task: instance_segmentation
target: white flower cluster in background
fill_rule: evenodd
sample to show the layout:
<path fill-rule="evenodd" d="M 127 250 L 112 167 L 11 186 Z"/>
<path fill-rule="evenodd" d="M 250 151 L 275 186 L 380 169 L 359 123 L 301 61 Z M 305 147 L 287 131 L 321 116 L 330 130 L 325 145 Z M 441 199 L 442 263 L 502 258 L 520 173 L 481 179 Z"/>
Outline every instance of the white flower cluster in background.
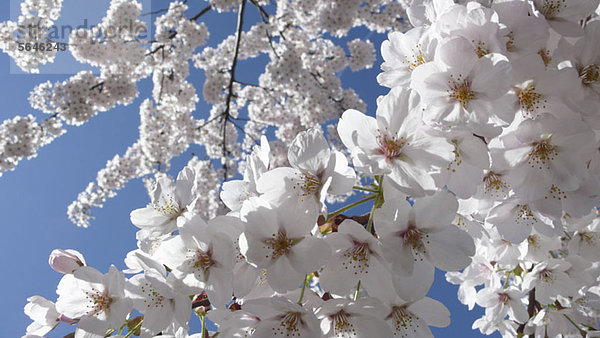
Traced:
<path fill-rule="evenodd" d="M 39 73 L 39 67 L 44 64 L 53 62 L 56 54 L 56 49 L 42 50 L 38 49 L 28 50 L 18 48 L 18 43 L 41 44 L 46 44 L 49 40 L 48 35 L 55 21 L 59 17 L 62 6 L 62 0 L 25 0 L 21 5 L 21 14 L 16 21 L 8 21 L 0 23 L 0 48 L 3 52 L 8 54 L 22 71 L 30 73 Z"/>
<path fill-rule="evenodd" d="M 24 117 L 18 116 L 9 120 L 5 120 L 0 126 L 0 177 L 4 171 L 13 170 L 21 159 L 26 158 L 36 157 L 38 148 L 49 143 L 64 132 L 61 122 L 54 118 L 49 118 L 39 123 L 36 120 L 31 114 Z"/>
<path fill-rule="evenodd" d="M 477 304 L 486 311 L 472 326 L 485 335 L 498 331 L 503 337 L 583 337 L 600 335 L 600 49 L 600 19 L 592 15 L 600 0 L 521 1 L 414 0 L 404 6 L 413 29 L 392 31 L 380 48 L 384 59 L 378 82 L 391 90 L 378 99 L 374 118 L 364 113 L 365 105 L 353 90 L 342 88 L 338 73 L 348 66 L 353 70 L 368 67 L 374 62 L 371 42 L 349 41 L 350 56 L 323 33 L 343 37 L 355 24 L 381 31 L 404 28 L 400 3 L 381 1 L 279 1 L 273 16 L 257 1 L 211 1 L 217 12 L 237 8 L 237 32 L 216 46 L 194 52 L 209 36 L 205 26 L 183 16 L 187 5 L 177 1 L 156 21 L 160 32 L 145 58 L 126 61 L 128 69 L 149 69 L 154 85 L 152 97 L 141 104 L 140 139 L 121 157 L 117 155 L 69 208 L 70 215 L 80 226 L 89 224 L 91 206 L 100 206 L 130 179 L 156 173 L 153 180 L 146 180 L 150 203 L 131 212 L 130 220 L 137 229 L 137 248 L 125 257 L 126 271 L 111 267 L 106 275 L 87 265 L 82 255 L 72 250 L 53 251 L 49 265 L 62 274 L 55 303 L 38 296 L 31 297 L 24 311 L 33 321 L 26 334 L 44 336 L 62 322 L 77 326 L 75 336 L 102 337 L 107 335 L 257 337 L 432 337 L 431 327 L 447 327 L 451 314 L 442 303 L 426 296 L 434 280 L 435 268 L 446 272 L 446 280 L 459 286 L 458 299 L 471 309 Z M 98 84 L 83 73 L 64 83 L 37 87 L 31 104 L 72 124 L 82 123 L 98 111 L 136 96 L 124 86 L 102 87 L 94 98 L 83 94 Z M 175 179 L 159 171 L 192 143 L 204 145 L 209 159 L 221 159 L 221 167 L 194 157 Z M 188 80 L 188 60 L 206 72 L 203 94 L 213 108 L 202 118 L 192 116 L 198 97 Z M 255 85 L 236 79 L 237 61 L 267 54 L 268 62 Z M 15 140 L 22 149 L 43 136 L 31 132 L 18 118 L 2 125 L 5 140 Z M 113 1 L 107 20 L 138 13 L 140 8 L 127 1 Z M 188 333 L 191 314 L 218 324 L 217 332 Z M 262 21 L 243 32 L 245 6 L 257 7 Z M 121 58 L 102 65 L 105 84 L 117 75 Z M 334 210 L 327 201 L 354 193 L 362 195 Z M 77 95 L 97 103 L 98 108 L 77 106 Z M 276 140 L 268 141 L 263 135 L 268 125 L 274 128 Z M 372 211 L 357 216 L 355 206 L 368 204 Z M 132 84 L 145 75 L 133 72 Z M 117 15 L 119 6 L 133 10 Z M 21 158 L 35 151 L 18 150 Z M 239 169 L 242 179 L 229 179 Z M 246 135 L 242 143 L 238 138 L 239 129 Z M 247 108 L 249 120 L 240 115 Z"/>

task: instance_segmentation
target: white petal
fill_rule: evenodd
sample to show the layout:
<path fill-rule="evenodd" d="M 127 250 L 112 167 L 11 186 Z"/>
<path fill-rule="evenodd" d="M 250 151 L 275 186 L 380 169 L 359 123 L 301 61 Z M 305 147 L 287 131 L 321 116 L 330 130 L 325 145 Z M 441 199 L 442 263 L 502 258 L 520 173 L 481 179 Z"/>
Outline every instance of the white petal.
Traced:
<path fill-rule="evenodd" d="M 311 236 L 307 236 L 297 244 L 293 246 L 288 256 L 289 261 L 293 268 L 300 273 L 306 274 L 317 270 L 327 262 L 331 256 L 331 249 L 328 243 L 322 239 Z"/>
<path fill-rule="evenodd" d="M 410 311 L 416 314 L 424 320 L 428 325 L 438 327 L 447 327 L 450 323 L 450 313 L 446 306 L 440 302 L 428 297 L 426 297 L 412 304 L 408 307 Z"/>
<path fill-rule="evenodd" d="M 173 307 L 170 302 L 167 302 L 164 307 L 153 307 L 148 310 L 144 314 L 144 320 L 142 326 L 142 332 L 145 329 L 149 331 L 153 334 L 155 334 L 161 331 L 171 324 L 173 320 Z"/>
<path fill-rule="evenodd" d="M 366 115 L 356 110 L 351 109 L 344 112 L 338 123 L 337 131 L 342 141 L 346 147 L 352 151 L 354 148 L 358 147 L 364 150 L 369 149 L 376 149 L 378 145 L 375 137 L 377 128 L 377 123 L 375 118 Z"/>
<path fill-rule="evenodd" d="M 415 214 L 415 219 L 417 228 L 425 230 L 436 231 L 443 229 L 450 225 L 456 216 L 456 213 L 458 209 L 458 201 L 451 193 L 442 190 L 435 193 L 434 195 L 416 199 L 415 200 L 413 207 Z"/>
<path fill-rule="evenodd" d="M 274 290 L 282 293 L 299 288 L 302 283 L 304 276 L 304 274 L 298 272 L 290 266 L 290 262 L 286 256 L 284 255 L 275 260 L 271 265 L 267 267 L 267 278 L 271 286 Z"/>
<path fill-rule="evenodd" d="M 426 250 L 426 254 L 431 262 L 438 268 L 445 271 L 457 271 L 462 269 L 469 265 L 471 261 L 471 256 L 475 255 L 475 247 L 472 238 L 465 232 L 453 225 L 445 227 L 442 231 L 429 234 L 429 242 L 425 242 Z"/>
<path fill-rule="evenodd" d="M 408 302 L 423 298 L 428 292 L 434 280 L 435 267 L 432 264 L 424 260 L 418 260 L 414 262 L 412 275 L 404 277 L 397 275 L 393 277 L 394 286 L 399 297 Z"/>
<path fill-rule="evenodd" d="M 166 223 L 171 219 L 155 210 L 151 205 L 145 208 L 141 208 L 134 210 L 130 213 L 130 219 L 132 224 L 139 228 L 158 227 Z"/>
<path fill-rule="evenodd" d="M 187 166 L 186 166 L 178 174 L 175 187 L 175 191 L 177 202 L 181 208 L 183 208 L 192 202 L 193 193 L 193 188 L 195 181 L 195 173 L 193 169 Z"/>
<path fill-rule="evenodd" d="M 310 130 L 299 133 L 293 141 L 288 150 L 288 158 L 291 166 L 298 169 L 314 174 L 318 174 L 328 163 L 330 155 L 330 149 L 321 131 L 315 128 L 308 129 Z"/>

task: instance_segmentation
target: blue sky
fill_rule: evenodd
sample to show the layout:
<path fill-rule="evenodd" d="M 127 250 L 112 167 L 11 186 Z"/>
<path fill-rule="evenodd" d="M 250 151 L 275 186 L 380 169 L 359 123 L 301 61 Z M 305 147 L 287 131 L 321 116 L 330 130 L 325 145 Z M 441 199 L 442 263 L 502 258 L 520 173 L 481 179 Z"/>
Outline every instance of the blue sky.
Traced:
<path fill-rule="evenodd" d="M 28 296 L 40 295 L 54 301 L 56 286 L 62 276 L 51 269 L 47 263 L 49 253 L 56 248 L 73 248 L 83 253 L 89 265 L 105 273 L 111 264 L 124 269 L 123 259 L 127 252 L 135 248 L 135 228 L 129 221 L 129 211 L 146 205 L 148 199 L 141 180 L 131 181 L 116 197 L 106 202 L 104 208 L 92 210 L 95 218 L 88 229 L 75 227 L 67 218 L 66 208 L 115 154 L 122 154 L 137 139 L 139 122 L 138 107 L 142 100 L 150 95 L 151 83 L 148 78 L 139 84 L 140 95 L 129 107 L 120 107 L 99 114 L 81 127 L 68 127 L 68 132 L 49 145 L 41 148 L 36 158 L 22 161 L 15 171 L 5 173 L 0 179 L 0 211 L 3 234 L 0 238 L 0 262 L 5 276 L 0 281 L 3 303 L 0 337 L 20 337 L 31 320 L 22 312 Z M 42 71 L 42 75 L 16 74 L 7 55 L 0 52 L 0 120 L 20 115 L 32 114 L 41 120 L 47 116 L 30 108 L 27 99 L 34 86 L 45 81 L 61 81 L 70 76 L 66 72 L 74 73 L 86 67 L 78 64 L 66 54 L 60 64 L 47 66 Z M 452 312 L 452 322 L 449 328 L 434 331 L 436 336 L 453 337 L 478 337 L 480 332 L 471 330 L 471 323 L 482 314 L 481 308 L 471 312 L 456 300 L 456 287 L 445 282 L 442 272 L 437 274 L 430 296 L 443 302 Z M 370 114 L 374 114 L 376 96 L 387 92 L 376 83 L 381 58 L 378 52 L 378 61 L 373 69 L 353 73 L 348 70 L 341 75 L 345 86 L 354 88 L 368 104 Z M 90 1 L 65 0 L 65 20 L 80 23 L 80 18 L 88 18 L 91 24 L 98 21 L 108 7 L 109 0 Z M 218 14 L 213 12 L 203 16 L 211 33 L 210 43 L 216 43 L 235 30 L 235 16 L 231 14 Z M 201 153 L 200 147 L 193 147 L 172 163 L 172 175 L 180 170 L 191 156 L 191 152 Z M 20 1 L 12 0 L 0 3 L 0 22 L 9 19 L 11 5 Z M 61 337 L 75 329 L 62 323 L 49 337 Z M 202 71 L 192 70 L 191 77 L 201 96 Z M 239 78 L 251 80 L 254 73 L 246 70 L 242 61 L 239 66 Z M 153 10 L 167 7 L 169 0 L 156 0 L 151 2 Z M 205 117 L 209 107 L 200 102 L 195 117 Z M 203 1 L 194 1 L 190 13 L 194 14 L 207 4 Z M 377 50 L 384 36 L 370 35 Z M 366 30 L 355 30 L 352 37 L 366 37 Z M 249 7 L 246 23 L 253 22 L 254 10 Z M 198 327 L 197 319 L 193 326 Z"/>

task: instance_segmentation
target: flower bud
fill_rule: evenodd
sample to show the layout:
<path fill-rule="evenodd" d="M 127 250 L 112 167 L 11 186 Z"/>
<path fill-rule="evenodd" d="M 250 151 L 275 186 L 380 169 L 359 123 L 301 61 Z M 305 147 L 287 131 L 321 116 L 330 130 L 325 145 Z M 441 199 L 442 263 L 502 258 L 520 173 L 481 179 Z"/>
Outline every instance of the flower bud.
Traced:
<path fill-rule="evenodd" d="M 75 319 L 70 318 L 63 315 L 60 315 L 58 319 L 60 321 L 68 324 L 71 325 L 75 324 L 79 322 L 79 318 Z"/>
<path fill-rule="evenodd" d="M 85 260 L 82 254 L 75 250 L 70 249 L 64 250 L 60 249 L 56 249 L 51 252 L 49 259 L 49 265 L 56 271 L 60 273 L 66 274 L 70 274 L 74 272 L 78 268 L 86 265 Z"/>

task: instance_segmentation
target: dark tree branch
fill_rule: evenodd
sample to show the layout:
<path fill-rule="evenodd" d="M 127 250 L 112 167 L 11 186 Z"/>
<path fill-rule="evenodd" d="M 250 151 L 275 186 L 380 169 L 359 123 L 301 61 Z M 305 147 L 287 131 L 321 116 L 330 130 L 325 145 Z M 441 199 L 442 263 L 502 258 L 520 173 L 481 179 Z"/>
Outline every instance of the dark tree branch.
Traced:
<path fill-rule="evenodd" d="M 212 6 L 210 4 L 204 8 L 198 13 L 191 18 L 190 19 L 191 21 L 195 21 L 210 10 L 211 10 Z"/>
<path fill-rule="evenodd" d="M 259 11 L 263 22 L 268 22 L 269 16 L 269 15 L 259 3 L 255 0 L 250 0 L 250 1 Z"/>
<path fill-rule="evenodd" d="M 535 292 L 535 288 L 533 288 L 533 289 L 529 291 L 528 298 L 528 306 L 527 310 L 528 312 L 529 318 L 533 318 L 535 314 L 536 306 Z M 522 323 L 517 329 L 517 333 L 522 335 L 523 334 L 526 323 Z M 528 336 L 532 338 L 534 337 L 534 333 Z"/>
<path fill-rule="evenodd" d="M 237 27 L 236 31 L 234 52 L 230 72 L 230 77 L 228 85 L 225 110 L 222 115 L 222 155 L 225 160 L 223 164 L 224 174 L 223 174 L 225 182 L 228 177 L 228 167 L 226 159 L 229 154 L 226 144 L 226 126 L 230 116 L 231 101 L 233 97 L 233 87 L 235 80 L 235 72 L 239 54 L 243 25 L 243 18 L 246 2 L 246 0 L 241 0 L 240 7 L 238 13 Z"/>

